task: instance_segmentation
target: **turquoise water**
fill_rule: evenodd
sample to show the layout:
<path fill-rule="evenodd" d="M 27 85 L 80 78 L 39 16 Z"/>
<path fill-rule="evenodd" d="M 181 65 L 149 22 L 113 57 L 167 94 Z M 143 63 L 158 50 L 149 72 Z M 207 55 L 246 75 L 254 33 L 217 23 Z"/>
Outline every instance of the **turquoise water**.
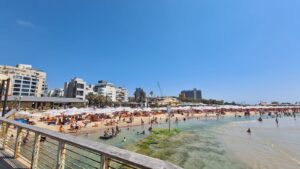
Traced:
<path fill-rule="evenodd" d="M 216 118 L 200 119 L 191 119 L 184 122 L 172 123 L 171 127 L 180 129 L 182 132 L 172 139 L 168 148 L 155 150 L 159 153 L 168 154 L 166 160 L 188 169 L 243 169 L 252 168 L 256 169 L 265 168 L 271 169 L 282 168 L 289 169 L 300 168 L 300 119 L 296 120 L 290 117 L 279 118 L 279 127 L 276 126 L 275 119 L 268 119 L 266 115 L 263 122 L 258 122 L 256 117 L 235 119 L 234 117 L 229 117 L 217 119 Z M 80 136 L 88 139 L 116 146 L 125 149 L 128 145 L 133 144 L 149 135 L 148 126 L 140 127 L 123 128 L 121 133 L 116 137 L 110 140 L 104 141 L 97 138 L 104 132 L 100 131 L 86 136 Z M 136 135 L 136 131 L 146 130 L 146 135 Z M 162 128 L 167 128 L 167 124 L 160 124 L 153 127 Z M 248 134 L 246 130 L 251 127 L 252 133 Z M 124 136 L 127 138 L 127 142 L 122 142 Z"/>

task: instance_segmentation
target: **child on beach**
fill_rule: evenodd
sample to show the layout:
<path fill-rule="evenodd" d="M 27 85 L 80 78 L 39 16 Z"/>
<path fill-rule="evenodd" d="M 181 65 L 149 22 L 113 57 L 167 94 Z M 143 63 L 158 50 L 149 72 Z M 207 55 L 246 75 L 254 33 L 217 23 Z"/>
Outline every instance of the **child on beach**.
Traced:
<path fill-rule="evenodd" d="M 60 125 L 59 130 L 60 133 L 65 133 L 63 125 Z"/>

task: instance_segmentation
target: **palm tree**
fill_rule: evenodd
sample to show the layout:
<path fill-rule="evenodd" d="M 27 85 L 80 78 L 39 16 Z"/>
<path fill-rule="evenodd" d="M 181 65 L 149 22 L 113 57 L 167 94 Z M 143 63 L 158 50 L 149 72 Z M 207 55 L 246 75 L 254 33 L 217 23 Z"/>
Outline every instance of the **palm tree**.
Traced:
<path fill-rule="evenodd" d="M 149 91 L 151 92 L 149 93 L 150 97 L 153 97 L 154 93 L 153 91 Z"/>
<path fill-rule="evenodd" d="M 109 96 L 105 96 L 104 101 L 104 105 L 107 106 L 111 106 L 112 102 L 111 98 Z"/>
<path fill-rule="evenodd" d="M 135 100 L 136 102 L 141 103 L 142 103 L 146 101 L 146 94 L 142 88 L 136 88 L 135 93 L 134 91 Z"/>
<path fill-rule="evenodd" d="M 98 95 L 95 99 L 95 103 L 97 107 L 103 107 L 105 102 L 105 100 L 104 96 Z"/>
<path fill-rule="evenodd" d="M 88 105 L 91 106 L 93 105 L 94 107 L 95 103 L 95 98 L 98 97 L 94 94 L 92 93 L 88 93 L 90 94 L 86 95 L 86 99 L 88 100 Z"/>

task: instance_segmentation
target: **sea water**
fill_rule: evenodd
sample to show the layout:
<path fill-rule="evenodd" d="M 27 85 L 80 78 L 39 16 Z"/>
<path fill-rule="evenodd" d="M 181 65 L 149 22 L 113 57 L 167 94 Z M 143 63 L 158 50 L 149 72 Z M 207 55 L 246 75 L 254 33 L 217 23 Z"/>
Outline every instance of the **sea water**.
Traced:
<path fill-rule="evenodd" d="M 293 169 L 300 168 L 300 118 L 295 119 L 290 117 L 279 118 L 279 125 L 277 126 L 274 118 L 270 118 L 265 115 L 263 122 L 258 122 L 257 117 L 239 118 L 230 117 L 218 118 L 211 118 L 191 119 L 177 123 L 172 123 L 170 127 L 180 129 L 182 132 L 171 139 L 169 147 L 155 150 L 163 154 L 168 154 L 168 156 L 163 158 L 168 161 L 188 169 L 268 169 Z M 103 130 L 86 136 L 81 136 L 88 139 L 116 146 L 121 148 L 125 148 L 149 135 L 148 125 L 135 127 L 122 128 L 122 132 L 116 137 L 110 140 L 100 140 L 99 136 L 103 134 Z M 168 123 L 156 125 L 153 128 L 168 128 Z M 136 132 L 146 131 L 146 135 L 137 135 Z M 246 132 L 249 127 L 252 131 L 251 134 Z M 127 142 L 121 142 L 125 136 Z"/>

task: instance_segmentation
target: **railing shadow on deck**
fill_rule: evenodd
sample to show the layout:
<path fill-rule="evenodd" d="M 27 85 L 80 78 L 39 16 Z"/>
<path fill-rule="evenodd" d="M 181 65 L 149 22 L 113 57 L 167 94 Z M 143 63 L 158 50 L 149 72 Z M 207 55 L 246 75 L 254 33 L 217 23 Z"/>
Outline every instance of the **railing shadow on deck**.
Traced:
<path fill-rule="evenodd" d="M 13 154 L 11 154 L 5 151 L 1 148 L 0 149 L 0 168 L 3 169 L 27 169 L 30 167 L 26 166 L 17 159 L 16 160 L 13 156 Z"/>

